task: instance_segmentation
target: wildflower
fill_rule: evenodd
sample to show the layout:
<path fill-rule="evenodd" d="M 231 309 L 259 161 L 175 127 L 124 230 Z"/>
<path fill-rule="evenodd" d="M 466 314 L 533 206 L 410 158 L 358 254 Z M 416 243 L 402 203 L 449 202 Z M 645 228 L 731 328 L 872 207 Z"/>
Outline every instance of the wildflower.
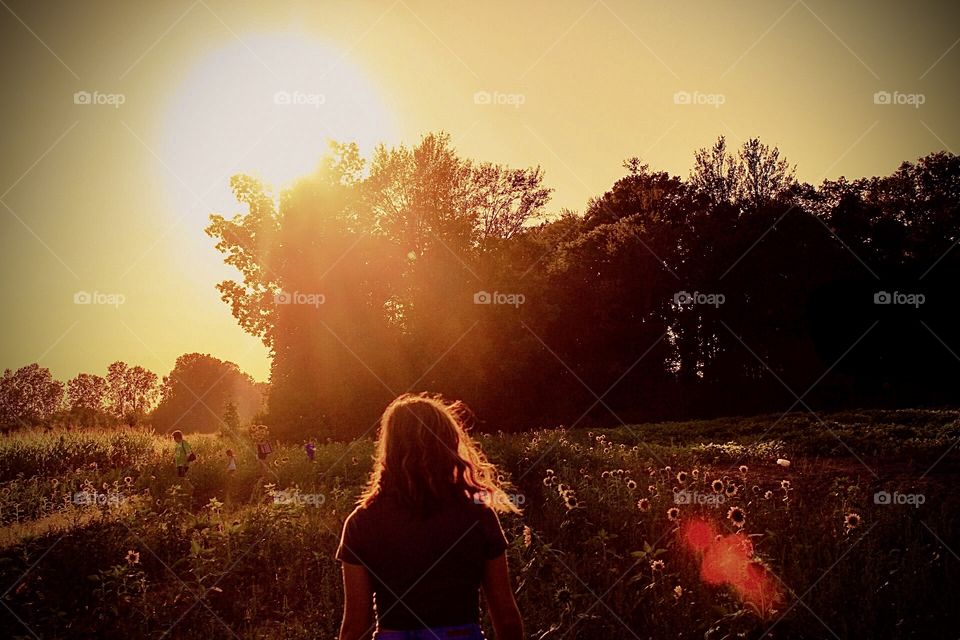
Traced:
<path fill-rule="evenodd" d="M 637 503 L 639 510 L 643 512 L 646 512 L 650 510 L 650 503 L 649 499 L 645 498 L 641 498 Z"/>
<path fill-rule="evenodd" d="M 677 482 L 684 483 L 687 481 L 687 472 L 680 470 L 676 475 Z"/>
<path fill-rule="evenodd" d="M 716 479 L 711 482 L 711 486 L 712 490 L 716 493 L 721 493 L 724 489 L 724 485 L 723 481 L 719 479 Z"/>
<path fill-rule="evenodd" d="M 664 569 L 665 565 L 664 561 L 658 559 L 650 562 L 651 569 L 654 571 L 661 571 Z"/>
<path fill-rule="evenodd" d="M 140 553 L 133 550 L 128 550 L 127 554 L 125 559 L 128 565 L 132 566 L 140 563 Z"/>
<path fill-rule="evenodd" d="M 789 480 L 783 479 L 785 480 L 781 480 L 781 488 L 785 490 L 786 491 L 791 489 L 791 483 Z"/>
<path fill-rule="evenodd" d="M 667 510 L 667 516 L 670 521 L 675 521 L 679 520 L 680 512 L 677 507 L 672 507 Z"/>
<path fill-rule="evenodd" d="M 736 527 L 741 528 L 744 526 L 746 519 L 746 513 L 739 507 L 733 507 L 727 512 L 727 517 Z"/>
<path fill-rule="evenodd" d="M 789 467 L 791 463 L 790 460 L 782 458 L 778 458 L 776 462 L 777 465 L 784 467 Z"/>
<path fill-rule="evenodd" d="M 693 479 L 698 479 L 699 477 L 699 469 L 694 468 L 691 472 L 690 472 Z"/>
<path fill-rule="evenodd" d="M 741 474 L 746 474 L 748 471 L 748 467 L 745 465 L 740 465 L 738 469 Z"/>
<path fill-rule="evenodd" d="M 773 492 L 769 490 L 767 490 L 764 494 L 764 499 L 768 500 L 772 498 L 773 496 Z"/>
<path fill-rule="evenodd" d="M 124 483 L 127 485 L 131 485 L 133 482 L 133 480 L 131 476 L 128 476 L 124 477 Z"/>
<path fill-rule="evenodd" d="M 844 520 L 845 527 L 847 532 L 860 526 L 862 520 L 860 515 L 854 512 L 852 512 L 845 515 Z"/>
<path fill-rule="evenodd" d="M 628 489 L 632 490 L 636 489 L 637 485 L 635 481 L 631 479 L 632 480 L 628 480 L 627 485 Z"/>

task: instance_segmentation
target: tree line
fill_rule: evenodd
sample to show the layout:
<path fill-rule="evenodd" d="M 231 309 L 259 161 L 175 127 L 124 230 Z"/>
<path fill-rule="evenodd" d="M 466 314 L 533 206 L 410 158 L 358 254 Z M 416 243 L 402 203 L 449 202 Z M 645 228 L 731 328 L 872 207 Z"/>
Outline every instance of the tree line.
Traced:
<path fill-rule="evenodd" d="M 333 143 L 314 173 L 277 195 L 253 177 L 236 175 L 230 185 L 246 212 L 230 218 L 213 214 L 207 232 L 240 276 L 217 287 L 241 327 L 264 341 L 272 359 L 267 421 L 279 436 L 296 437 L 309 433 L 344 439 L 369 432 L 387 401 L 405 390 L 429 390 L 460 398 L 475 410 L 480 430 L 510 430 L 554 424 L 578 425 L 845 406 L 955 403 L 959 340 L 955 318 L 960 232 L 960 164 L 954 154 L 942 151 L 902 165 L 890 176 L 802 184 L 780 150 L 753 138 L 732 150 L 723 137 L 695 153 L 687 179 L 652 169 L 636 157 L 623 162 L 624 175 L 580 213 L 546 211 L 551 192 L 539 167 L 520 169 L 460 157 L 445 134 L 429 134 L 414 146 L 380 147 L 366 160 L 355 145 Z"/>
<path fill-rule="evenodd" d="M 50 370 L 35 363 L 14 370 L 6 369 L 0 379 L 0 428 L 6 431 L 35 426 L 96 427 L 131 426 L 149 424 L 162 433 L 175 429 L 208 433 L 234 430 L 254 420 L 264 409 L 265 385 L 257 383 L 234 363 L 220 360 L 207 354 L 191 353 L 178 358 L 173 370 L 161 380 L 155 373 L 138 365 L 131 366 L 119 360 L 109 365 L 105 376 L 89 373 L 80 373 L 65 383 L 55 379 Z"/>

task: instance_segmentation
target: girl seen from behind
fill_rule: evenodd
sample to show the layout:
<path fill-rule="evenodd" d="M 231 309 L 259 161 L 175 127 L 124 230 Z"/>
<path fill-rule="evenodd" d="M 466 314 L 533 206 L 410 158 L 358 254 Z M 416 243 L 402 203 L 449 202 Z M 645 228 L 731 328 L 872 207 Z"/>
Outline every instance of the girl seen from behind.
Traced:
<path fill-rule="evenodd" d="M 497 472 L 465 431 L 462 417 L 463 405 L 424 394 L 404 394 L 389 405 L 381 417 L 373 471 L 366 489 L 353 513 L 347 518 L 337 556 L 342 563 L 345 597 L 340 640 L 421 640 L 481 640 L 479 593 L 481 588 L 497 640 L 520 640 L 523 636 L 522 621 L 511 588 L 505 551 L 507 545 L 496 512 L 519 511 L 497 484 Z"/>

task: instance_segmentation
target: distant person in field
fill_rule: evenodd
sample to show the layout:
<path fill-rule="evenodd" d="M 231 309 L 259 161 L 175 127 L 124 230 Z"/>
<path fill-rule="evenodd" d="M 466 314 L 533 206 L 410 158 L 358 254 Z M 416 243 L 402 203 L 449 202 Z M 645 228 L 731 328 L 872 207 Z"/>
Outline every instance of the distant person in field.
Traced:
<path fill-rule="evenodd" d="M 228 460 L 226 468 L 228 475 L 232 475 L 236 473 L 237 469 L 237 464 L 236 459 L 234 453 L 232 449 L 226 449 L 226 456 Z"/>
<path fill-rule="evenodd" d="M 189 464 L 194 461 L 196 457 L 191 448 L 184 438 L 181 430 L 176 430 L 171 434 L 175 443 L 175 461 L 178 477 L 185 477 L 189 468 Z"/>
<path fill-rule="evenodd" d="M 336 557 L 342 564 L 345 598 L 339 640 L 373 639 L 378 640 L 482 640 L 479 592 L 482 587 L 497 640 L 520 640 L 523 636 L 522 620 L 513 595 L 505 552 L 507 545 L 496 511 L 519 511 L 496 482 L 497 472 L 465 431 L 460 403 L 449 404 L 434 396 L 406 394 L 392 402 L 381 417 L 373 471 L 357 508 L 346 519 Z"/>
<path fill-rule="evenodd" d="M 262 472 L 265 474 L 270 472 L 269 465 L 267 461 L 268 455 L 272 452 L 272 448 L 266 437 L 256 445 L 257 453 L 257 457 L 261 467 Z"/>
<path fill-rule="evenodd" d="M 307 458 L 310 463 L 315 463 L 315 446 L 312 441 L 308 441 L 305 445 L 305 450 Z"/>
<path fill-rule="evenodd" d="M 273 473 L 268 464 L 268 457 L 272 450 L 269 440 L 269 429 L 266 425 L 260 424 L 255 424 L 250 426 L 249 432 L 252 440 L 255 444 L 257 460 L 260 468 L 260 477 L 263 478 Z"/>

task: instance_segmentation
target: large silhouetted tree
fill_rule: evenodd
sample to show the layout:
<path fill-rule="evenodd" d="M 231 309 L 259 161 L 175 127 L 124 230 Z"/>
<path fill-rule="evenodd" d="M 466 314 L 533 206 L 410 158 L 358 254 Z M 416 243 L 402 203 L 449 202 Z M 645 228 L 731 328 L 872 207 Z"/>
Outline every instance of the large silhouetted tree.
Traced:
<path fill-rule="evenodd" d="M 427 135 L 415 146 L 380 147 L 367 164 L 354 145 L 334 144 L 315 172 L 279 195 L 250 177 L 235 176 L 232 189 L 247 211 L 231 219 L 214 215 L 207 231 L 240 277 L 217 287 L 242 328 L 263 340 L 273 355 L 268 420 L 282 438 L 310 432 L 345 438 L 368 432 L 387 401 L 407 389 L 439 391 L 466 400 L 489 431 L 558 422 L 614 424 L 618 421 L 863 403 L 957 400 L 950 380 L 950 345 L 957 345 L 956 302 L 950 288 L 960 269 L 960 194 L 958 157 L 943 151 L 903 165 L 892 176 L 801 185 L 781 151 L 753 137 L 731 151 L 723 137 L 696 153 L 688 180 L 652 169 L 636 157 L 624 162 L 625 174 L 587 204 L 584 214 L 545 215 L 549 194 L 539 168 L 516 169 L 460 158 L 445 134 Z M 873 304 L 877 291 L 925 290 L 929 305 L 915 311 Z"/>

